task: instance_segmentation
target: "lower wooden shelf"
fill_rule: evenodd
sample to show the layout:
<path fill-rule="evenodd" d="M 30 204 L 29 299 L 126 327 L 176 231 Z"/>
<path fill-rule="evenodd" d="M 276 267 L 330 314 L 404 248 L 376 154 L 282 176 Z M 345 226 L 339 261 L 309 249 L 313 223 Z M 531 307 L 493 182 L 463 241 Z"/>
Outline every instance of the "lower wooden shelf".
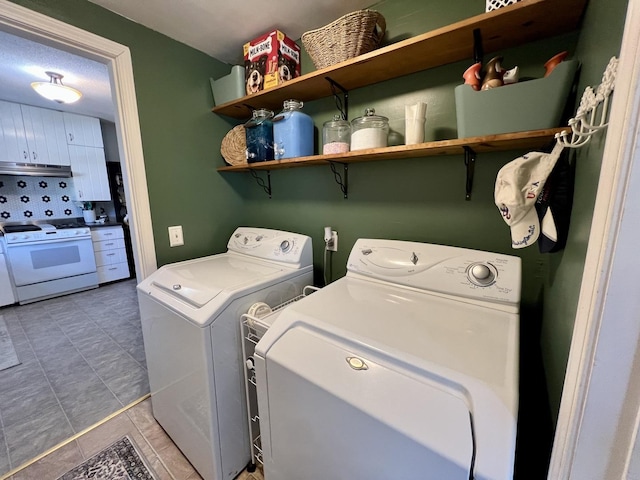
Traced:
<path fill-rule="evenodd" d="M 309 156 L 231 166 L 224 166 L 216 169 L 221 172 L 246 172 L 252 170 L 273 170 L 318 165 L 326 165 L 332 163 L 345 163 L 367 162 L 381 160 L 401 159 L 448 155 L 463 155 L 468 148 L 477 153 L 505 151 L 520 149 L 538 149 L 548 147 L 554 139 L 556 134 L 569 129 L 568 127 L 520 132 L 429 142 L 413 145 L 402 145 L 382 148 L 361 150 L 340 154 Z"/>

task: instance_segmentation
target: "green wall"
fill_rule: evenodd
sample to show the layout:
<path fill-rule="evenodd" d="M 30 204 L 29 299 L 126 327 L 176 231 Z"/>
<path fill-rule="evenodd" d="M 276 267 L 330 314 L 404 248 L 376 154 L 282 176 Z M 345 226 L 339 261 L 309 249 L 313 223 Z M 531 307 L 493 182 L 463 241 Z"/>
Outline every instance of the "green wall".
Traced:
<path fill-rule="evenodd" d="M 347 255 L 358 237 L 381 237 L 454 245 L 521 256 L 523 263 L 520 435 L 518 441 L 518 470 L 527 472 L 524 478 L 544 478 L 554 422 L 559 405 L 585 257 L 605 136 L 601 136 L 571 157 L 576 169 L 575 199 L 568 245 L 564 251 L 548 255 L 539 254 L 535 246 L 522 250 L 511 250 L 509 232 L 492 201 L 495 177 L 502 165 L 526 152 L 522 150 L 477 156 L 472 201 L 464 201 L 465 170 L 462 155 L 353 164 L 349 165 L 349 198 L 345 200 L 330 168 L 318 166 L 271 172 L 273 195 L 271 200 L 248 174 L 217 172 L 215 168 L 224 164 L 219 152 L 220 140 L 236 122 L 210 113 L 212 101 L 208 78 L 226 75 L 229 66 L 83 0 L 13 0 L 14 2 L 126 45 L 131 49 L 158 261 L 162 264 L 224 250 L 227 239 L 234 227 L 244 224 L 297 231 L 312 236 L 315 245 L 314 260 L 317 284 L 322 283 L 323 226 L 330 226 L 339 233 L 339 250 L 332 258 L 332 280 L 344 275 Z M 590 0 L 581 30 L 501 52 L 506 67 L 520 65 L 523 77 L 541 77 L 545 60 L 565 49 L 582 64 L 577 95 L 578 101 L 585 85 L 598 85 L 609 58 L 619 52 L 627 0 Z M 365 107 L 375 107 L 378 113 L 389 117 L 392 130 L 403 133 L 404 105 L 420 100 L 428 103 L 426 141 L 456 137 L 456 124 L 453 88 L 461 82 L 461 74 L 471 62 L 467 60 L 350 92 L 350 119 L 361 115 Z M 387 43 L 395 42 L 483 12 L 484 0 L 384 0 L 372 6 L 383 14 L 387 22 Z M 306 104 L 303 110 L 312 115 L 320 137 L 322 123 L 337 113 L 332 99 L 324 99 Z M 169 249 L 166 226 L 183 224 L 186 246 Z M 314 70 L 309 58 L 303 53 L 303 72 Z M 546 439 L 534 445 L 527 440 L 541 435 Z"/>
<path fill-rule="evenodd" d="M 551 405 L 555 421 L 560 402 L 573 328 L 595 200 L 606 135 L 606 131 L 602 134 L 597 134 L 589 144 L 575 152 L 573 161 L 576 173 L 574 199 L 568 243 L 564 251 L 551 255 L 544 284 L 542 343 Z M 579 85 L 580 96 L 587 86 L 597 87 L 601 82 L 603 73 L 611 57 L 619 54 L 628 0 L 590 0 L 588 5 L 575 55 L 582 63 Z"/>
<path fill-rule="evenodd" d="M 219 163 L 220 142 L 230 127 L 230 122 L 211 113 L 213 102 L 209 79 L 227 74 L 230 67 L 196 50 L 106 10 L 86 0 L 15 0 L 18 4 L 127 46 L 131 51 L 156 250 L 159 265 L 222 251 L 226 248 L 226 242 L 238 222 L 237 217 L 243 202 L 241 192 L 233 187 L 233 180 L 223 179 L 215 170 Z M 183 225 L 185 247 L 169 248 L 167 227 L 172 225 Z"/>

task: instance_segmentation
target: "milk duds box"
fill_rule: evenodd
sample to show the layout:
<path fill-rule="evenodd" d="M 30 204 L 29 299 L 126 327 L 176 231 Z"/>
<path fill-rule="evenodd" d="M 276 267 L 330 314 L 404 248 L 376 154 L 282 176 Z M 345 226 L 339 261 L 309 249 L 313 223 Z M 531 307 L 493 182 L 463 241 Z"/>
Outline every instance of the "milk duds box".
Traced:
<path fill-rule="evenodd" d="M 279 85 L 300 75 L 300 47 L 292 40 L 279 30 L 275 30 L 244 44 L 245 81 L 246 93 L 248 95 Z"/>

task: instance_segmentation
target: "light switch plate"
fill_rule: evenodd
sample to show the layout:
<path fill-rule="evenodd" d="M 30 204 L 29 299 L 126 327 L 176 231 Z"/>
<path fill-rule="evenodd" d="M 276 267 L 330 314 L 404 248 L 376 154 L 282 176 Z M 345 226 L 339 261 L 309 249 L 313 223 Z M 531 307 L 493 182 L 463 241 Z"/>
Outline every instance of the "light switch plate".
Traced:
<path fill-rule="evenodd" d="M 170 244 L 170 247 L 180 246 L 184 245 L 182 226 L 170 226 L 168 228 Z"/>

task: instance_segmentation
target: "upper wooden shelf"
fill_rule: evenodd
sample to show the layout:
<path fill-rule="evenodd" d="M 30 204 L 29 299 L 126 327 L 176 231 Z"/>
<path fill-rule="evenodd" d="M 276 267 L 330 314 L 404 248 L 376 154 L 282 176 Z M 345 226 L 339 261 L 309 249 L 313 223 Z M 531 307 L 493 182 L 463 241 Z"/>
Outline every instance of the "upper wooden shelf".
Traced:
<path fill-rule="evenodd" d="M 577 29 L 587 0 L 524 0 L 517 3 L 452 24 L 376 50 L 335 65 L 309 73 L 278 86 L 214 107 L 212 112 L 240 119 L 250 118 L 253 109 L 266 108 L 276 111 L 281 109 L 284 100 L 292 98 L 303 101 L 310 101 L 332 95 L 329 78 L 347 90 L 351 90 L 420 71 L 463 60 L 473 61 L 473 31 L 479 28 L 481 32 L 483 49 L 486 54 Z"/>
<path fill-rule="evenodd" d="M 555 134 L 569 128 L 558 128 L 521 132 L 429 142 L 413 145 L 403 145 L 373 149 L 358 150 L 342 154 L 320 155 L 293 158 L 240 165 L 219 167 L 217 171 L 228 172 L 245 172 L 251 170 L 270 170 L 328 164 L 332 162 L 341 163 L 369 162 L 379 160 L 402 159 L 435 156 L 464 154 L 466 146 L 477 153 L 504 151 L 520 149 L 538 149 L 546 147 L 553 141 Z"/>

